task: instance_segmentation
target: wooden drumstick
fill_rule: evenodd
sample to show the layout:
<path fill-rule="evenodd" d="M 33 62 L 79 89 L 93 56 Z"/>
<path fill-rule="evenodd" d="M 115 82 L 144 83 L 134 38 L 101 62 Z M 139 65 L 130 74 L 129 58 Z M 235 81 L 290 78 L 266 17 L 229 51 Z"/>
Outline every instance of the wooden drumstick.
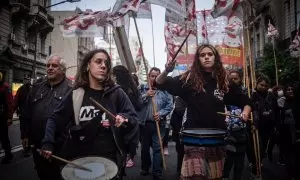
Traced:
<path fill-rule="evenodd" d="M 116 119 L 116 116 L 108 110 L 93 98 L 91 97 L 88 98 L 92 101 L 92 102 L 97 108 L 102 110 L 114 119 Z M 124 126 L 122 127 L 127 127 L 127 126 L 121 123 L 122 124 L 120 124 L 116 127 Z"/>
<path fill-rule="evenodd" d="M 217 114 L 224 115 L 224 116 L 228 116 L 237 118 L 241 118 L 242 117 L 237 115 L 231 114 L 229 114 L 221 112 L 217 112 Z M 250 118 L 248 119 L 252 121 L 252 118 Z"/>
<path fill-rule="evenodd" d="M 79 165 L 75 163 L 62 158 L 52 154 L 51 157 L 58 160 L 63 162 L 67 164 L 69 164 L 79 169 L 81 169 L 87 171 L 92 172 L 92 170 L 83 166 Z M 39 149 L 35 149 L 40 153 L 41 153 L 41 150 Z"/>

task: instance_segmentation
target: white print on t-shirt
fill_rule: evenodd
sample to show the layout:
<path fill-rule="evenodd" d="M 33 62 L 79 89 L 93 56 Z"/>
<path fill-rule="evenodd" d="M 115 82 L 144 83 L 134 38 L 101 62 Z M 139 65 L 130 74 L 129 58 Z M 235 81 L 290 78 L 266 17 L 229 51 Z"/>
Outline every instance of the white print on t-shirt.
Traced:
<path fill-rule="evenodd" d="M 223 101 L 224 96 L 224 92 L 219 90 L 220 89 L 215 89 L 214 92 L 214 96 L 220 100 L 221 101 Z"/>
<path fill-rule="evenodd" d="M 80 110 L 79 122 L 80 121 L 89 121 L 98 115 L 100 111 L 93 106 L 82 106 Z M 102 118 L 103 120 L 103 116 L 105 119 L 105 113 L 103 113 Z"/>

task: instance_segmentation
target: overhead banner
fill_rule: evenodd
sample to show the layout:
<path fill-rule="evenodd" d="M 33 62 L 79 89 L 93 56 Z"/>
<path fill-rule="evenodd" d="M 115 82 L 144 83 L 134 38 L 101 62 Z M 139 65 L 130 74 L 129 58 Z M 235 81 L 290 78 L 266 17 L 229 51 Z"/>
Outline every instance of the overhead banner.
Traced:
<path fill-rule="evenodd" d="M 221 56 L 222 61 L 225 67 L 229 69 L 238 69 L 242 68 L 244 55 L 243 54 L 244 47 L 243 44 L 243 26 L 242 11 L 241 7 L 237 7 L 235 10 L 229 9 L 230 13 L 222 12 L 225 15 L 216 16 L 215 18 L 211 16 L 212 11 L 210 10 L 202 11 L 198 11 L 197 14 L 198 44 L 210 44 L 216 47 Z M 229 14 L 231 16 L 226 16 Z"/>
<path fill-rule="evenodd" d="M 177 15 L 185 17 L 187 16 L 186 13 L 186 0 L 148 0 L 145 2 L 152 4 L 158 5 L 163 7 L 176 13 L 177 13 Z"/>

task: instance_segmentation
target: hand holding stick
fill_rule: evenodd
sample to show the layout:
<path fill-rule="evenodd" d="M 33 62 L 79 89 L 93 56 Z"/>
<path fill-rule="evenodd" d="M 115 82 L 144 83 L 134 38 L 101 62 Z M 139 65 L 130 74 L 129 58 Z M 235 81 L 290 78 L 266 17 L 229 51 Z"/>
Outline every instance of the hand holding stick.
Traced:
<path fill-rule="evenodd" d="M 67 160 L 52 154 L 52 151 L 50 157 L 51 157 L 67 164 L 74 166 L 76 168 L 84 170 L 90 172 L 92 172 L 92 170 L 83 166 Z M 42 155 L 44 156 L 45 151 L 38 149 L 36 149 L 37 151 L 38 152 Z"/>
<path fill-rule="evenodd" d="M 113 114 L 103 106 L 94 99 L 94 98 L 91 97 L 89 98 L 92 102 L 97 108 L 102 110 L 112 118 L 116 120 L 116 126 L 118 127 L 122 126 L 124 127 L 128 127 L 122 123 L 124 122 L 128 122 L 128 119 L 124 119 L 122 116 L 118 115 L 116 116 Z"/>

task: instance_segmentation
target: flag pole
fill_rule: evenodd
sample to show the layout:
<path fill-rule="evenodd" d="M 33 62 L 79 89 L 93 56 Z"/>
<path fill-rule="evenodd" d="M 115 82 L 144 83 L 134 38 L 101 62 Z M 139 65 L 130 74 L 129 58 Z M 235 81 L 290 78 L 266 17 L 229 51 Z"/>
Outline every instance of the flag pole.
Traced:
<path fill-rule="evenodd" d="M 275 42 L 275 38 L 273 36 L 272 38 L 272 43 L 273 51 L 274 61 L 275 69 L 276 83 L 277 87 L 278 85 L 278 73 L 277 60 L 275 50 L 275 44 L 274 46 Z"/>
<path fill-rule="evenodd" d="M 138 38 L 141 50 L 142 57 L 146 73 L 150 73 L 148 71 L 148 68 L 144 54 L 141 40 L 137 24 L 135 14 L 132 12 L 131 11 L 134 22 Z M 161 136 L 159 123 L 160 122 L 156 121 L 156 125 L 158 138 L 160 146 L 161 154 L 162 159 L 163 163 L 164 170 L 166 170 L 167 167 L 166 166 L 165 160 L 163 152 L 162 138 Z M 156 106 L 154 97 L 151 98 L 153 113 L 153 115 L 156 114 L 157 110 L 156 111 Z M 147 81 L 150 91 L 152 88 L 149 77 L 147 74 Z"/>
<path fill-rule="evenodd" d="M 153 57 L 154 67 L 157 65 L 155 64 L 156 62 L 155 57 L 155 53 L 154 38 L 154 33 L 153 22 L 152 9 L 151 12 L 151 18 L 152 32 L 152 36 L 153 50 Z"/>
<path fill-rule="evenodd" d="M 253 120 L 251 123 L 251 129 L 253 141 L 253 145 L 255 156 L 256 161 L 256 165 L 257 177 L 258 175 L 261 180 L 261 171 L 260 148 L 259 144 L 258 131 L 255 127 Z M 246 29 L 247 39 L 248 53 L 247 53 L 249 58 L 250 72 L 251 81 L 252 85 L 252 89 L 254 89 L 255 81 L 255 77 L 253 65 L 253 60 L 251 54 L 251 47 L 250 38 L 249 27 L 249 23 L 247 7 L 244 6 L 246 14 Z M 251 95 L 250 90 L 250 84 L 248 79 L 247 83 L 248 95 L 249 99 Z M 253 113 L 251 113 L 251 119 L 253 119 Z M 248 71 L 248 66 L 247 69 L 247 75 L 249 74 Z"/>

